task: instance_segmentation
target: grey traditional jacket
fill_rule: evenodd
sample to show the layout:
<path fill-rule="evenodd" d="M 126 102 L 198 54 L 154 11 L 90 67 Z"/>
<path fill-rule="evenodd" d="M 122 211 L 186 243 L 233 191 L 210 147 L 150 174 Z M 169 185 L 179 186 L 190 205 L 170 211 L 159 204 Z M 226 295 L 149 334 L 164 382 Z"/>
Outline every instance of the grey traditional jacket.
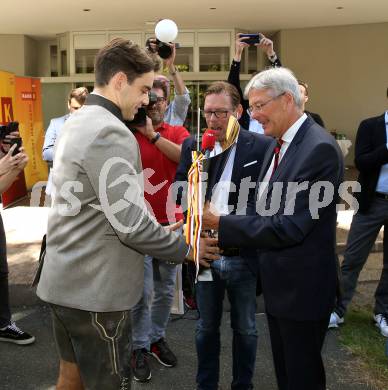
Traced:
<path fill-rule="evenodd" d="M 188 249 L 182 237 L 165 231 L 146 210 L 144 206 L 142 169 L 138 145 L 134 137 L 121 120 L 121 114 L 117 106 L 100 96 L 90 94 L 85 105 L 66 122 L 57 143 L 52 176 L 55 189 L 48 223 L 46 257 L 37 291 L 38 296 L 44 301 L 68 307 L 97 312 L 120 311 L 129 309 L 140 300 L 143 289 L 143 262 L 145 253 L 157 258 L 182 262 Z"/>

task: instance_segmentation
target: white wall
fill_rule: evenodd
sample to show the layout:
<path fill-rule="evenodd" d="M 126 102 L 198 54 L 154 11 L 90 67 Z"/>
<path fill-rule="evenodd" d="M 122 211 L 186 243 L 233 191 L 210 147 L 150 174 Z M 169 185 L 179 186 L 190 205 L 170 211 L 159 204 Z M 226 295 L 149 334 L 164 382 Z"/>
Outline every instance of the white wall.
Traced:
<path fill-rule="evenodd" d="M 11 72 L 17 75 L 24 75 L 25 66 L 24 49 L 24 35 L 0 35 L 0 70 Z"/>
<path fill-rule="evenodd" d="M 319 113 L 322 117 L 328 130 L 336 129 L 338 133 L 343 133 L 354 142 L 358 125 L 362 119 L 382 114 L 388 107 L 386 93 L 388 85 L 388 23 L 302 29 L 282 30 L 279 37 L 281 61 L 283 65 L 292 69 L 297 77 L 307 82 L 310 88 L 310 100 L 306 106 L 307 110 Z M 354 147 L 346 159 L 347 165 L 353 165 Z"/>
<path fill-rule="evenodd" d="M 35 40 L 27 36 L 24 36 L 24 75 L 29 76 L 38 76 L 38 64 L 40 60 L 38 53 L 38 42 Z"/>

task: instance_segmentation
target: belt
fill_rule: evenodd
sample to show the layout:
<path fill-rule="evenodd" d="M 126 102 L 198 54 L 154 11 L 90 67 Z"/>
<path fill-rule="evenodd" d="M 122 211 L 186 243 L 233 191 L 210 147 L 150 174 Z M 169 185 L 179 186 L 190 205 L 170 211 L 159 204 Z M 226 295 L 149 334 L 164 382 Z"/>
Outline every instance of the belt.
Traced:
<path fill-rule="evenodd" d="M 375 192 L 375 196 L 378 198 L 385 199 L 383 200 L 388 200 L 388 194 L 377 192 Z"/>
<path fill-rule="evenodd" d="M 231 257 L 239 256 L 240 255 L 240 251 L 239 248 L 221 248 L 221 254 L 222 256 Z"/>

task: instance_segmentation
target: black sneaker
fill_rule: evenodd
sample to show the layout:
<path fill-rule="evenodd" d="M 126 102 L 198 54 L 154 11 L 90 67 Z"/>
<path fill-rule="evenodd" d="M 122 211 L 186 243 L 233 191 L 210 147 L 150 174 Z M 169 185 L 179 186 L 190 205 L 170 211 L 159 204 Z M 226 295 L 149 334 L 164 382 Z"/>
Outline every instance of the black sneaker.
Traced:
<path fill-rule="evenodd" d="M 148 363 L 147 356 L 147 350 L 143 348 L 144 349 L 137 349 L 132 352 L 131 365 L 133 371 L 134 379 L 139 382 L 148 382 L 151 378 L 151 371 Z"/>
<path fill-rule="evenodd" d="M 151 349 L 150 354 L 151 354 L 163 365 L 167 367 L 174 367 L 177 363 L 177 359 L 173 352 L 171 351 L 163 337 L 156 342 L 151 344 Z"/>
<path fill-rule="evenodd" d="M 35 337 L 23 331 L 19 328 L 17 327 L 15 323 L 11 322 L 6 328 L 2 330 L 0 328 L 0 341 L 9 342 L 14 343 L 20 345 L 27 345 L 32 343 L 35 341 Z"/>

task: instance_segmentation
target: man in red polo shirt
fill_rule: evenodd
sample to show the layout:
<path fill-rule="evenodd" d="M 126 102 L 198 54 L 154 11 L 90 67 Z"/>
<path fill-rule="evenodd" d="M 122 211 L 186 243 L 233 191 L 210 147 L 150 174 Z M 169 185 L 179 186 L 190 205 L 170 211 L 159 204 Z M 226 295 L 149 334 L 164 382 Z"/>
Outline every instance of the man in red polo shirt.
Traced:
<path fill-rule="evenodd" d="M 148 118 L 145 126 L 136 128 L 135 136 L 139 145 L 145 180 L 145 198 L 159 223 L 167 225 L 174 220 L 184 219 L 180 209 L 171 216 L 168 210 L 176 210 L 175 204 L 169 195 L 169 189 L 173 182 L 178 164 L 180 160 L 181 144 L 189 135 L 188 131 L 182 126 L 172 126 L 164 121 L 164 115 L 167 108 L 167 91 L 166 86 L 162 81 L 154 80 L 152 91 L 157 95 L 157 102 L 146 108 Z M 132 330 L 133 352 L 131 361 L 135 380 L 145 382 L 151 379 L 151 373 L 147 358 L 148 353 L 155 357 L 161 364 L 167 367 L 174 367 L 177 362 L 177 358 L 169 348 L 165 340 L 165 331 L 174 297 L 176 274 L 177 269 L 175 264 L 160 262 L 154 258 L 145 256 L 144 289 L 142 298 L 132 310 Z"/>

